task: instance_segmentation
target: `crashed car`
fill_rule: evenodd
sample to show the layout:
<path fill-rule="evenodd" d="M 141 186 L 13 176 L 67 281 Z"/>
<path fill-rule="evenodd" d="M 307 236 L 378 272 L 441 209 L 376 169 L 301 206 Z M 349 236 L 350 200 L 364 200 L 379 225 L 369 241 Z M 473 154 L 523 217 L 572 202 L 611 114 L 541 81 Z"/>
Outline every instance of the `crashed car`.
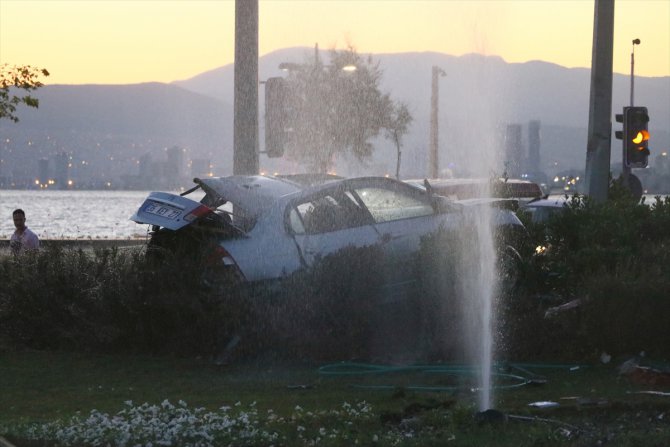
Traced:
<path fill-rule="evenodd" d="M 203 178 L 195 178 L 193 188 L 179 195 L 165 192 L 152 192 L 131 218 L 135 223 L 152 225 L 152 237 L 149 246 L 170 249 L 180 243 L 204 251 L 221 267 L 247 282 L 276 280 L 312 265 L 319 259 L 350 246 L 361 247 L 377 245 L 382 247 L 385 261 L 396 267 L 391 288 L 407 283 L 415 270 L 411 264 L 411 256 L 419 250 L 422 237 L 443 228 L 457 228 L 463 225 L 467 215 L 464 206 L 422 188 L 384 177 L 340 178 L 328 176 L 276 176 L 255 175 Z M 497 208 L 494 221 L 500 226 L 521 229 L 523 225 L 512 211 Z"/>

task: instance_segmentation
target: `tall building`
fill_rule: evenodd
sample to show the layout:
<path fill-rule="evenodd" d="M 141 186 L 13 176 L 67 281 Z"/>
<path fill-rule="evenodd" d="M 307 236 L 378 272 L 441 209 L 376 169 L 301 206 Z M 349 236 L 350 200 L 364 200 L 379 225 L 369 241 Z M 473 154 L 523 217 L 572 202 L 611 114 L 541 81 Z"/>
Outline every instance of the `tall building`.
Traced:
<path fill-rule="evenodd" d="M 58 153 L 53 157 L 54 163 L 54 174 L 55 184 L 58 189 L 68 189 L 69 171 L 69 157 L 67 153 L 63 151 Z"/>
<path fill-rule="evenodd" d="M 40 158 L 38 161 L 38 182 L 41 187 L 48 185 L 49 177 L 49 160 L 46 158 Z"/>
<path fill-rule="evenodd" d="M 210 176 L 211 172 L 211 163 L 209 159 L 198 158 L 191 160 L 191 177 L 206 177 Z"/>
<path fill-rule="evenodd" d="M 167 149 L 167 159 L 166 170 L 165 174 L 172 180 L 176 180 L 180 179 L 183 174 L 184 162 L 184 154 L 185 150 L 177 146 L 172 147 Z"/>
<path fill-rule="evenodd" d="M 506 174 L 510 177 L 518 177 L 521 173 L 524 160 L 524 154 L 522 140 L 522 126 L 519 124 L 507 124 L 504 142 L 505 166 Z"/>
<path fill-rule="evenodd" d="M 531 120 L 528 125 L 528 165 L 529 171 L 534 172 L 540 171 L 540 153 L 541 139 L 540 132 L 541 122 L 538 120 Z"/>

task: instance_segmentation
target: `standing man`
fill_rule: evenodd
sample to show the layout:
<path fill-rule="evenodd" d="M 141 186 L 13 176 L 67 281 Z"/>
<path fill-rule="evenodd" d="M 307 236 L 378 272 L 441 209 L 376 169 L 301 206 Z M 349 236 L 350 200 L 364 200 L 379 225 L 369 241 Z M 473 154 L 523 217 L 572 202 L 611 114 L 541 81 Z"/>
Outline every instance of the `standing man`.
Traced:
<path fill-rule="evenodd" d="M 25 224 L 26 220 L 25 213 L 22 209 L 17 209 L 13 211 L 13 219 L 16 229 L 10 239 L 10 246 L 11 250 L 14 255 L 19 255 L 23 253 L 27 250 L 38 250 L 40 244 L 37 235 L 28 228 Z"/>

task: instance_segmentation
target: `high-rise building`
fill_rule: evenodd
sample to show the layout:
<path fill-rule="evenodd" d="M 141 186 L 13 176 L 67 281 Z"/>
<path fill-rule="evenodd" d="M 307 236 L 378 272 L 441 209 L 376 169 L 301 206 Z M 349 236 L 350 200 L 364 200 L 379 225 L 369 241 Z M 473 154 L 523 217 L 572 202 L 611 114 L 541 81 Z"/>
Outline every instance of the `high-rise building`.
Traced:
<path fill-rule="evenodd" d="M 531 120 L 528 125 L 528 167 L 531 172 L 536 172 L 540 171 L 540 151 L 541 141 L 540 130 L 541 124 L 539 120 Z"/>
<path fill-rule="evenodd" d="M 211 163 L 209 159 L 200 158 L 196 158 L 191 160 L 191 177 L 207 177 L 211 175 Z"/>
<path fill-rule="evenodd" d="M 165 174 L 172 180 L 177 180 L 181 178 L 183 172 L 184 162 L 184 154 L 185 150 L 177 146 L 172 147 L 167 149 L 167 159 L 166 170 Z"/>
<path fill-rule="evenodd" d="M 54 163 L 54 174 L 55 184 L 58 189 L 68 189 L 69 171 L 69 157 L 67 153 L 63 151 L 58 153 L 53 157 Z"/>
<path fill-rule="evenodd" d="M 40 158 L 38 161 L 38 181 L 40 186 L 48 185 L 49 177 L 49 162 L 48 158 Z"/>
<path fill-rule="evenodd" d="M 518 177 L 521 172 L 524 160 L 524 154 L 522 140 L 522 126 L 519 124 L 509 124 L 506 128 L 504 145 L 505 143 L 505 168 L 506 174 L 510 177 Z"/>

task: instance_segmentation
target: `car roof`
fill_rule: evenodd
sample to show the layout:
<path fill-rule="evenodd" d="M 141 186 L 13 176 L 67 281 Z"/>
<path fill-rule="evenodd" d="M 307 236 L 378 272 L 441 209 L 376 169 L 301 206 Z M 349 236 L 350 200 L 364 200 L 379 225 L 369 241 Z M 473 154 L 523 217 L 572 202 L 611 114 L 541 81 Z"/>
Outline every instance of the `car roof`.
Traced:
<path fill-rule="evenodd" d="M 327 174 L 300 174 L 296 175 L 260 175 L 196 178 L 192 181 L 198 185 L 208 194 L 219 197 L 250 211 L 257 210 L 279 200 L 280 198 L 300 192 L 311 193 L 327 187 L 336 187 L 344 184 L 355 185 L 359 184 L 382 185 L 392 184 L 405 188 L 416 188 L 416 185 L 409 184 L 388 177 L 374 176 L 346 178 Z"/>
<path fill-rule="evenodd" d="M 229 202 L 241 208 L 248 214 L 257 216 L 280 197 L 303 190 L 304 186 L 297 183 L 271 176 L 255 175 L 246 176 L 236 175 L 237 176 L 197 178 L 192 180 L 203 189 L 212 202 L 219 200 Z"/>
<path fill-rule="evenodd" d="M 344 177 L 338 176 L 334 174 L 320 173 L 301 173 L 299 174 L 275 174 L 274 177 L 277 178 L 291 181 L 300 185 L 306 186 L 313 186 L 322 184 L 338 180 L 344 179 Z"/>
<path fill-rule="evenodd" d="M 370 177 L 344 178 L 325 174 L 318 175 L 280 176 L 261 175 L 195 178 L 194 182 L 202 188 L 210 198 L 210 202 L 221 199 L 241 208 L 251 215 L 258 216 L 267 208 L 281 199 L 302 192 L 310 194 L 326 187 L 336 187 L 340 184 L 350 184 L 354 185 L 362 183 L 378 184 L 387 184 L 391 183 L 405 187 L 410 187 L 401 182 L 390 178 L 382 177 Z"/>
<path fill-rule="evenodd" d="M 448 179 L 438 178 L 436 179 L 427 179 L 430 185 L 436 194 L 446 195 L 447 197 L 454 196 L 460 199 L 470 199 L 484 197 L 517 198 L 534 198 L 542 196 L 542 191 L 540 187 L 537 183 L 530 181 L 521 179 L 501 178 L 497 179 L 487 178 L 450 178 Z M 415 185 L 424 185 L 424 180 L 413 179 L 404 181 Z"/>
<path fill-rule="evenodd" d="M 569 199 L 564 196 L 558 197 L 547 197 L 536 199 L 526 203 L 522 208 L 541 207 L 548 207 L 561 208 L 567 206 Z"/>

